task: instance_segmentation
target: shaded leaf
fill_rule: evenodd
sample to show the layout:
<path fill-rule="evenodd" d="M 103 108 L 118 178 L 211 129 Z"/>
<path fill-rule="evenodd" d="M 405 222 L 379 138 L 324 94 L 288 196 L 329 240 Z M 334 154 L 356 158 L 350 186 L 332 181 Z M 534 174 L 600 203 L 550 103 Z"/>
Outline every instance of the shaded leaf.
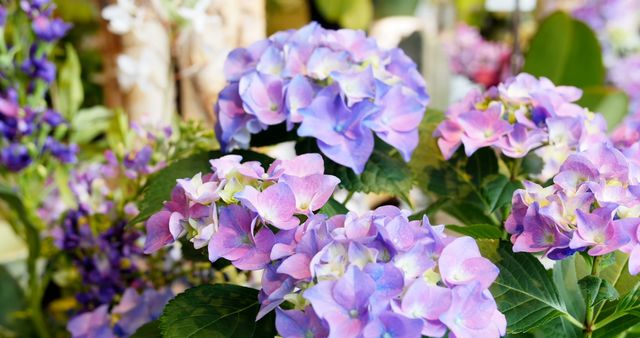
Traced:
<path fill-rule="evenodd" d="M 464 226 L 451 225 L 447 225 L 446 228 L 457 233 L 462 235 L 466 235 L 472 237 L 476 239 L 500 239 L 502 236 L 502 229 L 490 224 L 474 224 L 470 225 Z"/>
<path fill-rule="evenodd" d="M 483 194 L 488 204 L 490 213 L 511 202 L 513 194 L 517 189 L 521 188 L 521 183 L 517 182 L 511 181 L 504 175 L 498 175 L 489 179 L 482 185 Z"/>
<path fill-rule="evenodd" d="M 615 288 L 607 281 L 596 276 L 588 275 L 578 281 L 582 293 L 585 299 L 586 305 L 592 307 L 604 301 L 612 301 L 618 299 L 619 295 Z"/>
<path fill-rule="evenodd" d="M 337 176 L 341 181 L 339 186 L 351 192 L 378 193 L 386 193 L 403 199 L 408 201 L 408 195 L 413 185 L 412 173 L 408 166 L 402 159 L 395 149 L 391 148 L 382 142 L 378 140 L 362 174 L 358 175 L 350 168 L 343 166 L 332 161 L 323 155 L 325 164 L 325 174 Z M 313 152 L 320 153 L 315 140 L 310 138 L 299 142 L 296 146 L 296 150 L 298 154 Z"/>
<path fill-rule="evenodd" d="M 155 320 L 145 324 L 136 331 L 130 338 L 161 338 L 162 336 L 159 325 L 160 325 L 159 320 Z"/>
<path fill-rule="evenodd" d="M 65 44 L 66 56 L 66 60 L 60 68 L 58 74 L 55 88 L 52 93 L 54 108 L 70 121 L 74 114 L 80 107 L 84 99 L 84 92 L 81 77 L 81 68 L 79 59 L 75 50 L 71 44 Z"/>
<path fill-rule="evenodd" d="M 497 157 L 495 151 L 491 148 L 486 147 L 477 150 L 472 156 L 468 158 L 465 168 L 466 172 L 471 176 L 471 183 L 477 187 L 480 186 L 485 178 L 497 174 L 499 169 Z"/>
<path fill-rule="evenodd" d="M 26 337 L 31 336 L 32 332 L 31 326 L 31 322 L 25 318 L 20 318 L 17 316 L 17 312 L 26 310 L 27 304 L 22 289 L 16 280 L 11 275 L 4 266 L 0 265 L 0 328 L 4 328 L 5 330 L 9 330 L 17 336 L 21 336 Z M 2 335 L 2 330 L 0 330 L 0 335 Z"/>
<path fill-rule="evenodd" d="M 531 41 L 522 71 L 537 76 L 545 76 L 557 85 L 571 85 L 583 88 L 603 85 L 605 78 L 605 69 L 603 64 L 600 45 L 594 32 L 583 22 L 573 18 L 568 14 L 562 11 L 557 11 L 546 18 L 541 24 L 537 32 Z"/>
<path fill-rule="evenodd" d="M 496 264 L 500 269 L 500 274 L 492 286 L 491 291 L 498 305 L 499 310 L 507 317 L 508 331 L 512 333 L 526 332 L 534 328 L 545 324 L 561 316 L 570 316 L 564 302 L 561 298 L 556 287 L 540 262 L 530 254 L 522 253 L 513 253 L 509 244 L 503 242 L 498 249 L 500 259 Z"/>
<path fill-rule="evenodd" d="M 329 217 L 340 214 L 345 214 L 349 211 L 348 210 L 344 205 L 337 201 L 332 197 L 328 201 L 318 212 L 319 214 L 323 214 L 329 216 Z"/>
<path fill-rule="evenodd" d="M 452 199 L 451 201 L 443 206 L 441 209 L 451 216 L 457 219 L 462 223 L 466 225 L 481 224 L 494 224 L 497 222 L 484 212 L 484 206 L 477 201 L 469 200 L 460 200 Z"/>
<path fill-rule="evenodd" d="M 109 128 L 113 116 L 113 112 L 107 108 L 102 106 L 96 106 L 90 108 L 79 110 L 72 118 L 70 122 L 71 132 L 70 141 L 74 143 L 81 144 L 89 143 L 91 141 L 99 135 L 106 132 Z"/>
<path fill-rule="evenodd" d="M 256 323 L 255 319 L 259 309 L 258 290 L 229 284 L 216 284 L 214 285 L 203 285 L 192 288 L 177 296 L 167 304 L 160 318 L 160 329 L 163 336 L 168 338 L 189 337 L 193 338 L 202 337 L 273 337 L 276 333 L 273 326 L 268 323 L 274 317 L 265 317 L 266 322 L 261 321 Z"/>

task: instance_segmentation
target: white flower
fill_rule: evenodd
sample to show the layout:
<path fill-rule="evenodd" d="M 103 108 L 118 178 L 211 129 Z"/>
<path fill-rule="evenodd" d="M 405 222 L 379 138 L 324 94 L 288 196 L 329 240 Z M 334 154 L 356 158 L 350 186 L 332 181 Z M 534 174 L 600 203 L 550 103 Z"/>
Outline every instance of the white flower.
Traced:
<path fill-rule="evenodd" d="M 142 20 L 142 10 L 136 7 L 134 0 L 120 0 L 115 4 L 109 5 L 102 10 L 102 17 L 110 23 L 108 27 L 111 32 L 115 34 L 123 35 L 133 30 L 136 25 Z"/>
<path fill-rule="evenodd" d="M 151 85 L 151 76 L 152 70 L 149 62 L 144 62 L 150 58 L 149 51 L 145 50 L 138 59 L 126 54 L 122 54 L 117 57 L 118 77 L 118 81 L 121 88 L 125 90 L 130 90 L 136 86 L 143 91 L 147 91 Z"/>
<path fill-rule="evenodd" d="M 199 0 L 192 8 L 184 6 L 177 9 L 177 13 L 183 18 L 191 23 L 191 27 L 193 28 L 195 32 L 199 33 L 203 32 L 207 24 L 214 25 L 219 25 L 222 23 L 218 15 L 211 15 L 207 13 L 207 9 L 213 0 Z"/>

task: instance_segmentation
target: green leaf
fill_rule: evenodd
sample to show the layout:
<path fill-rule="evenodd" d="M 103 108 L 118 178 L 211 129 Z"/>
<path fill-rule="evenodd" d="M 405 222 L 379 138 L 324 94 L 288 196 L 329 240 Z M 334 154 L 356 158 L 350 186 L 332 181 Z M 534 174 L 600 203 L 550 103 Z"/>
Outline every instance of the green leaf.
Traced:
<path fill-rule="evenodd" d="M 159 320 L 155 320 L 145 324 L 136 331 L 130 338 L 161 338 L 162 336 L 159 325 L 160 325 Z"/>
<path fill-rule="evenodd" d="M 523 72 L 529 73 L 535 76 L 545 76 L 557 85 L 571 85 L 583 88 L 603 85 L 605 78 L 605 70 L 602 59 L 600 45 L 594 32 L 583 22 L 573 18 L 565 12 L 559 11 L 547 17 L 541 24 L 537 32 L 531 41 L 529 49 L 526 55 Z"/>
<path fill-rule="evenodd" d="M 52 92 L 52 96 L 54 108 L 62 114 L 67 120 L 71 120 L 73 115 L 78 111 L 84 99 L 84 94 L 81 77 L 81 68 L 78 56 L 75 50 L 71 44 L 66 44 L 66 59 L 59 70 L 55 88 Z"/>
<path fill-rule="evenodd" d="M 381 0 L 373 0 L 374 9 L 376 18 L 382 18 L 390 16 L 414 16 L 418 2 L 418 0 L 397 0 L 393 1 Z"/>
<path fill-rule="evenodd" d="M 342 11 L 342 6 L 343 0 L 315 0 L 315 4 L 319 12 L 325 20 L 336 23 L 339 19 Z"/>
<path fill-rule="evenodd" d="M 451 216 L 457 219 L 463 224 L 467 225 L 480 224 L 496 224 L 496 221 L 486 214 L 483 206 L 476 201 L 470 200 L 458 200 L 452 199 L 451 201 L 443 206 L 441 209 Z"/>
<path fill-rule="evenodd" d="M 471 177 L 471 183 L 475 185 L 476 187 L 481 185 L 484 179 L 489 176 L 497 174 L 499 169 L 497 156 L 492 148 L 485 147 L 477 150 L 468 160 L 466 164 L 465 170 Z"/>
<path fill-rule="evenodd" d="M 540 262 L 530 254 L 524 253 L 513 253 L 509 244 L 501 243 L 498 252 L 500 260 L 496 263 L 500 270 L 500 274 L 491 289 L 499 309 L 507 317 L 508 329 L 509 333 L 522 333 L 542 325 L 562 316 L 571 316 L 568 312 L 566 305 L 560 297 L 558 290 Z"/>
<path fill-rule="evenodd" d="M 0 184 L 0 199 L 6 203 L 15 214 L 24 228 L 25 236 L 26 237 L 29 250 L 29 257 L 33 258 L 29 264 L 35 264 L 35 259 L 40 255 L 40 237 L 41 235 L 39 230 L 32 222 L 29 218 L 27 210 L 24 205 L 20 196 L 10 188 Z"/>
<path fill-rule="evenodd" d="M 511 202 L 513 194 L 517 189 L 521 188 L 521 184 L 518 182 L 510 181 L 505 175 L 497 175 L 486 180 L 482 187 L 484 197 L 488 203 L 489 211 L 492 212 Z"/>
<path fill-rule="evenodd" d="M 329 217 L 340 214 L 345 214 L 349 211 L 348 210 L 344 205 L 337 201 L 332 197 L 328 201 L 318 212 L 319 214 L 323 214 L 329 216 Z"/>
<path fill-rule="evenodd" d="M 4 266 L 0 265 L 0 336 L 2 336 L 2 329 L 8 330 L 15 334 L 16 337 L 27 337 L 32 336 L 31 322 L 25 318 L 20 318 L 16 313 L 26 310 L 27 304 L 22 289 L 18 283 L 11 275 Z"/>
<path fill-rule="evenodd" d="M 629 99 L 626 93 L 614 87 L 599 86 L 586 88 L 585 87 L 582 98 L 577 102 L 582 106 L 589 108 L 592 112 L 600 113 L 605 117 L 609 130 L 613 130 L 624 118 L 628 114 L 629 108 Z"/>
<path fill-rule="evenodd" d="M 70 139 L 73 143 L 80 144 L 86 144 L 93 140 L 99 135 L 104 133 L 109 129 L 113 112 L 108 108 L 101 106 L 96 106 L 89 108 L 79 110 L 72 118 L 70 122 L 71 128 L 71 134 Z"/>
<path fill-rule="evenodd" d="M 170 338 L 191 337 L 189 338 L 206 337 L 219 338 L 226 337 L 272 337 L 276 335 L 273 325 L 268 322 L 274 317 L 267 317 L 256 323 L 255 319 L 260 306 L 258 300 L 258 290 L 229 284 L 216 284 L 214 285 L 203 285 L 192 288 L 177 296 L 167 304 L 160 318 L 160 327 L 163 337 Z"/>
<path fill-rule="evenodd" d="M 367 29 L 373 18 L 374 10 L 371 0 L 343 0 L 342 13 L 340 14 L 339 23 L 341 27 L 352 29 Z"/>
<path fill-rule="evenodd" d="M 428 172 L 430 169 L 443 167 L 444 159 L 437 145 L 437 140 L 431 136 L 439 124 L 444 120 L 445 116 L 443 112 L 437 110 L 427 109 L 419 127 L 419 132 L 420 138 L 419 143 L 410 160 L 409 166 L 414 174 L 419 187 L 425 190 L 431 180 Z"/>
<path fill-rule="evenodd" d="M 615 288 L 607 281 L 596 276 L 588 275 L 578 281 L 581 290 L 587 306 L 593 307 L 605 301 L 612 301 L 618 299 L 619 295 Z"/>
<path fill-rule="evenodd" d="M 486 224 L 475 224 L 471 225 L 463 226 L 451 225 L 447 225 L 446 228 L 459 234 L 464 235 L 470 236 L 476 239 L 500 239 L 502 235 L 502 230 L 494 225 Z"/>
<path fill-rule="evenodd" d="M 353 29 L 367 29 L 373 17 L 373 11 L 374 9 L 371 0 L 315 0 L 315 4 L 323 18 L 329 22 L 335 23 L 339 23 L 341 27 Z"/>
<path fill-rule="evenodd" d="M 640 281 L 621 299 L 615 303 L 608 303 L 603 309 L 601 313 L 598 317 L 595 326 L 594 337 L 613 337 L 631 328 L 635 324 L 640 323 Z"/>
<path fill-rule="evenodd" d="M 199 153 L 177 161 L 173 163 L 152 175 L 147 182 L 142 190 L 142 199 L 139 204 L 140 212 L 129 224 L 134 224 L 145 221 L 152 215 L 162 209 L 164 201 L 169 200 L 172 191 L 176 184 L 176 179 L 189 178 L 200 172 L 206 172 L 210 170 L 209 160 L 221 156 L 220 152 L 206 152 Z"/>
<path fill-rule="evenodd" d="M 397 152 L 385 150 L 380 147 L 376 147 L 368 161 L 362 174 L 358 175 L 350 168 L 345 167 L 325 158 L 325 174 L 336 175 L 341 181 L 339 186 L 351 192 L 378 193 L 387 193 L 401 198 L 407 200 L 409 192 L 413 185 L 412 172 Z"/>
<path fill-rule="evenodd" d="M 574 255 L 563 260 L 557 261 L 554 265 L 552 273 L 552 277 L 555 284 L 558 289 L 560 296 L 564 301 L 570 314 L 581 322 L 582 322 L 585 316 L 586 309 L 582 294 L 578 285 L 578 279 L 575 261 L 580 259 Z M 568 322 L 566 318 L 561 317 L 551 322 L 542 328 L 545 333 L 551 330 L 558 333 L 557 337 L 582 337 L 582 330 Z"/>

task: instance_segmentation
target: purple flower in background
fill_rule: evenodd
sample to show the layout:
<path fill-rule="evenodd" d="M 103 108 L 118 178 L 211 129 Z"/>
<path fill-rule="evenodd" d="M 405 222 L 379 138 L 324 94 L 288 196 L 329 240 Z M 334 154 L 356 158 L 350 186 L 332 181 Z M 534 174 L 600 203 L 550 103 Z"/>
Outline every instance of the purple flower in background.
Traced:
<path fill-rule="evenodd" d="M 429 99 L 424 81 L 415 64 L 400 49 L 382 50 L 362 32 L 347 30 L 332 31 L 323 29 L 315 22 L 295 31 L 280 32 L 247 48 L 236 49 L 229 54 L 225 64 L 225 75 L 229 83 L 221 92 L 216 108 L 217 119 L 216 132 L 223 149 L 230 150 L 236 147 L 249 147 L 251 134 L 260 132 L 269 126 L 286 122 L 288 131 L 300 124 L 297 135 L 317 138 L 321 152 L 334 161 L 361 173 L 373 149 L 373 133 L 377 135 L 385 142 L 398 149 L 407 162 L 418 143 L 418 127 Z"/>
<path fill-rule="evenodd" d="M 73 338 L 113 338 L 117 337 L 110 326 L 111 318 L 108 312 L 108 305 L 105 304 L 90 312 L 86 312 L 71 319 L 67 325 L 67 329 Z"/>
<path fill-rule="evenodd" d="M 158 319 L 167 302 L 174 296 L 170 289 L 161 290 L 149 289 L 144 290 L 141 295 L 134 288 L 127 288 L 124 292 L 120 301 L 117 306 L 113 307 L 111 313 L 120 317 L 113 330 L 120 336 L 132 336 L 140 327 L 149 322 Z"/>
<path fill-rule="evenodd" d="M 4 27 L 6 23 L 7 13 L 7 11 L 5 7 L 0 5 L 0 27 Z"/>
<path fill-rule="evenodd" d="M 50 61 L 44 56 L 39 56 L 35 55 L 35 49 L 32 48 L 33 53 L 30 53 L 30 57 L 24 61 L 21 67 L 22 71 L 28 76 L 34 78 L 38 78 L 46 82 L 46 83 L 50 83 L 54 81 L 56 76 L 56 68 L 54 63 Z"/>
<path fill-rule="evenodd" d="M 56 158 L 62 163 L 68 164 L 72 164 L 77 162 L 77 154 L 79 150 L 76 144 L 67 145 L 62 143 L 50 137 L 45 141 L 45 151 L 48 151 Z"/>
<path fill-rule="evenodd" d="M 72 26 L 58 18 L 53 18 L 53 19 L 46 15 L 38 15 L 33 19 L 32 23 L 32 27 L 34 32 L 39 39 L 49 42 L 55 41 L 63 37 Z"/>
<path fill-rule="evenodd" d="M 20 171 L 30 165 L 33 161 L 31 156 L 26 146 L 19 144 L 13 143 L 8 146 L 0 150 L 0 161 L 7 169 L 11 171 L 16 172 Z"/>
<path fill-rule="evenodd" d="M 504 43 L 489 41 L 484 38 L 476 28 L 462 24 L 458 24 L 452 36 L 448 37 L 445 41 L 445 49 L 449 57 L 451 69 L 454 73 L 465 76 L 475 82 L 483 85 L 487 87 L 493 86 L 497 84 L 508 75 L 509 71 L 508 67 L 511 51 L 509 46 Z"/>

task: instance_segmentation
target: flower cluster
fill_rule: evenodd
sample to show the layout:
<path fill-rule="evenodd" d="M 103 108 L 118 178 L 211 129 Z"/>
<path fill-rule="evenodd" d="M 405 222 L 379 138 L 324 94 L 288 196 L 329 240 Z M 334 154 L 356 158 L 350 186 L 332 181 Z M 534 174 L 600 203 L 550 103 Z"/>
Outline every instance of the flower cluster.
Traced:
<path fill-rule="evenodd" d="M 498 275 L 498 268 L 481 255 L 474 240 L 470 237 L 450 238 L 443 236 L 443 226 L 432 227 L 426 217 L 423 221 L 409 221 L 407 212 L 388 205 L 359 216 L 352 213 L 327 218 L 321 215 L 311 218 L 293 233 L 290 240 L 276 244 L 271 252 L 273 261 L 264 273 L 261 294 L 262 314 L 276 307 L 278 331 L 284 336 L 304 336 L 310 332 L 315 336 L 344 337 L 442 337 L 448 331 L 457 337 L 499 337 L 505 334 L 506 322 L 504 315 L 500 313 L 488 288 Z M 286 300 L 296 305 L 294 310 L 284 310 L 277 306 Z"/>
<path fill-rule="evenodd" d="M 470 79 L 487 87 L 496 85 L 507 76 L 508 72 L 509 59 L 511 54 L 511 49 L 507 44 L 488 41 L 484 39 L 476 28 L 463 24 L 458 24 L 452 35 L 445 40 L 445 47 L 449 60 L 452 71 L 457 74 L 462 75 Z"/>
<path fill-rule="evenodd" d="M 78 149 L 75 145 L 68 145 L 49 135 L 53 130 L 66 123 L 61 115 L 46 106 L 45 96 L 49 84 L 55 80 L 56 72 L 54 63 L 48 59 L 54 43 L 66 33 L 70 26 L 59 19 L 51 17 L 55 6 L 46 0 L 34 1 L 20 1 L 20 9 L 12 7 L 1 9 L 0 34 L 4 35 L 5 15 L 20 17 L 25 14 L 31 24 L 31 32 L 23 32 L 33 36 L 33 42 L 27 45 L 17 43 L 10 46 L 5 46 L 4 39 L 0 39 L 0 50 L 10 57 L 0 62 L 0 164 L 9 171 L 16 172 L 24 169 L 43 154 L 49 154 L 63 163 L 75 163 Z M 12 27 L 15 31 L 21 27 Z"/>
<path fill-rule="evenodd" d="M 242 157 L 238 155 L 228 155 L 211 161 L 212 173 L 205 174 L 199 173 L 190 179 L 180 179 L 172 194 L 172 199 L 165 203 L 164 209 L 151 217 L 146 223 L 147 233 L 145 252 L 153 252 L 187 234 L 196 248 L 208 247 L 210 260 L 214 261 L 221 256 L 229 260 L 239 268 L 249 270 L 261 268 L 270 261 L 268 252 L 275 242 L 275 235 L 270 226 L 283 230 L 293 229 L 301 223 L 297 216 L 309 215 L 323 206 L 332 195 L 339 181 L 336 177 L 324 174 L 323 158 L 317 154 L 305 154 L 290 160 L 275 160 L 266 172 L 259 162 L 253 161 L 241 163 Z"/>
<path fill-rule="evenodd" d="M 330 217 L 315 213 L 331 196 L 338 182 L 337 178 L 323 174 L 322 156 L 316 154 L 308 154 L 284 161 L 276 160 L 266 172 L 257 162 L 240 163 L 241 157 L 230 155 L 211 161 L 213 173 L 205 175 L 199 174 L 189 180 L 180 180 L 165 208 L 148 219 L 145 252 L 152 252 L 182 236 L 187 236 L 197 248 L 208 247 L 209 258 L 212 262 L 224 257 L 240 270 L 264 270 L 259 298 L 261 302 L 260 317 L 275 309 L 277 330 L 283 337 L 333 337 L 398 337 L 443 336 L 448 330 L 458 337 L 498 337 L 505 334 L 506 322 L 488 289 L 499 273 L 497 267 L 481 256 L 475 241 L 470 237 L 450 238 L 443 235 L 444 226 L 432 227 L 426 218 L 422 221 L 409 221 L 407 212 L 391 206 L 382 207 L 362 215 L 351 213 Z M 287 300 L 295 309 L 285 310 L 279 306 Z"/>
<path fill-rule="evenodd" d="M 459 147 L 463 144 L 466 155 L 470 156 L 479 148 L 492 147 L 498 150 L 504 155 L 511 158 L 520 158 L 533 151 L 544 160 L 544 167 L 540 176 L 544 180 L 554 175 L 562 163 L 570 154 L 607 141 L 606 130 L 606 122 L 602 116 L 590 112 L 574 103 L 582 94 L 578 87 L 556 86 L 544 77 L 538 79 L 526 73 L 522 73 L 495 87 L 491 87 L 483 94 L 477 91 L 470 92 L 462 101 L 455 104 L 447 111 L 446 120 L 441 123 L 434 133 L 439 147 L 445 159 L 449 159 Z"/>
<path fill-rule="evenodd" d="M 248 47 L 236 49 L 229 54 L 225 66 L 225 76 L 229 83 L 220 94 L 216 109 L 217 115 L 216 134 L 224 149 L 249 146 L 250 135 L 285 122 L 289 131 L 299 124 L 297 131 L 299 136 L 316 138 L 319 149 L 332 160 L 361 173 L 374 147 L 374 134 L 398 150 L 407 162 L 418 143 L 418 126 L 422 118 L 429 98 L 422 78 L 415 65 L 400 49 L 380 50 L 374 40 L 365 36 L 364 32 L 351 30 L 326 30 L 314 22 L 300 29 L 281 32 Z"/>
<path fill-rule="evenodd" d="M 76 294 L 76 299 L 81 305 L 84 310 L 95 308 L 101 305 L 110 303 L 130 285 L 142 286 L 145 282 L 137 275 L 138 269 L 135 261 L 143 258 L 142 249 L 136 242 L 141 234 L 138 230 L 126 228 L 126 222 L 122 221 L 116 223 L 101 233 L 94 233 L 87 212 L 81 209 L 68 211 L 60 227 L 54 227 L 51 234 L 57 247 L 70 256 L 73 264 L 79 272 L 82 283 L 82 290 Z"/>
<path fill-rule="evenodd" d="M 554 177 L 552 186 L 544 187 L 525 181 L 525 189 L 516 190 L 513 197 L 513 209 L 505 224 L 505 228 L 512 236 L 513 250 L 521 252 L 542 252 L 548 257 L 555 260 L 562 259 L 578 251 L 585 251 L 592 256 L 599 256 L 618 250 L 631 254 L 629 269 L 632 274 L 640 273 L 640 163 L 637 156 L 640 152 L 636 151 L 633 157 L 627 158 L 623 153 L 609 145 L 601 145 L 584 152 L 574 153 L 564 162 L 559 173 Z"/>
<path fill-rule="evenodd" d="M 76 316 L 69 321 L 67 325 L 67 329 L 73 338 L 84 338 L 99 337 L 104 338 L 129 337 L 134 334 L 136 330 L 148 322 L 158 319 L 165 305 L 173 296 L 173 292 L 168 288 L 157 290 L 150 288 L 144 289 L 141 295 L 133 288 L 127 288 L 118 304 L 110 309 L 108 304 L 102 305 L 91 311 L 86 312 Z"/>

